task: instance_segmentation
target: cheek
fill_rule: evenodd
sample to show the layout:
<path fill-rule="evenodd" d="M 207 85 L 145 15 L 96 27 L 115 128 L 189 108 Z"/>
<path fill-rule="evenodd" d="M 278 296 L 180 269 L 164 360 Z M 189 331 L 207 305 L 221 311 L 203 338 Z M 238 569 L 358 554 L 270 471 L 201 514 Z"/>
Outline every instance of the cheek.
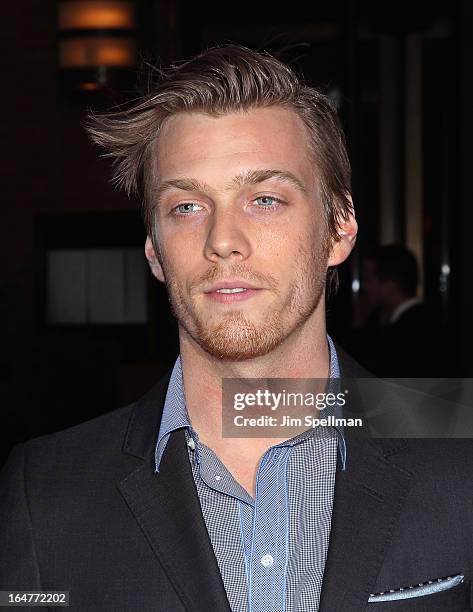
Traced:
<path fill-rule="evenodd" d="M 166 221 L 159 226 L 158 233 L 161 250 L 163 257 L 169 261 L 178 261 L 185 259 L 190 249 L 195 250 L 199 238 L 200 232 L 191 229 L 188 224 L 181 223 L 180 227 L 177 223 Z"/>
<path fill-rule="evenodd" d="M 184 287 L 189 287 L 202 272 L 203 268 L 203 260 L 200 249 L 188 240 L 184 241 L 170 240 L 164 247 L 161 254 L 163 258 L 163 267 L 167 280 Z"/>
<path fill-rule="evenodd" d="M 293 261 L 298 249 L 301 244 L 307 242 L 307 238 L 304 237 L 304 227 L 295 223 L 289 218 L 283 223 L 277 225 L 263 227 L 254 233 L 253 240 L 255 254 L 263 253 L 270 254 L 275 260 L 288 260 Z"/>
<path fill-rule="evenodd" d="M 279 262 L 287 260 L 292 250 L 292 245 L 286 241 L 284 236 L 282 236 L 278 233 L 272 232 L 255 239 L 253 243 L 254 245 L 253 252 L 257 259 L 261 257 L 275 263 L 273 265 L 279 265 Z"/>

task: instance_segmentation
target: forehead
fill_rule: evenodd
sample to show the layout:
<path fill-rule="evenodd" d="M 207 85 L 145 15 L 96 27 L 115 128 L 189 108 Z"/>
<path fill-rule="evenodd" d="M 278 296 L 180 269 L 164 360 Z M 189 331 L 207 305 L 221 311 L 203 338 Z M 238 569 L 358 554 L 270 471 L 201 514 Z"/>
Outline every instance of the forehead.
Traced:
<path fill-rule="evenodd" d="M 156 169 L 160 181 L 181 176 L 196 176 L 205 172 L 210 178 L 225 180 L 229 175 L 255 168 L 276 168 L 292 172 L 307 182 L 311 182 L 314 172 L 314 163 L 310 154 L 309 142 L 307 129 L 298 115 L 292 110 L 279 107 L 271 107 L 223 115 L 218 117 L 200 113 L 182 113 L 171 117 L 164 123 L 156 145 L 155 153 Z"/>

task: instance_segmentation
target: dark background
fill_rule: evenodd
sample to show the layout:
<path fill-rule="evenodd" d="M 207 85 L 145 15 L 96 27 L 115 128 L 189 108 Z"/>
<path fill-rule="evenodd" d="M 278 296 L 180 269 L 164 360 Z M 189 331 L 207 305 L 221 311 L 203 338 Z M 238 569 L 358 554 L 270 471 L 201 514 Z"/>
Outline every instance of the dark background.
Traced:
<path fill-rule="evenodd" d="M 407 245 L 417 254 L 423 273 L 421 293 L 439 308 L 450 338 L 449 360 L 451 376 L 473 376 L 472 331 L 473 296 L 470 252 L 472 239 L 471 165 L 473 77 L 473 3 L 469 0 L 420 2 L 337 0 L 327 3 L 256 3 L 245 0 L 234 3 L 185 3 L 181 0 L 135 0 L 136 26 L 131 34 L 139 50 L 138 58 L 165 63 L 187 57 L 213 43 L 234 42 L 276 53 L 338 101 L 353 167 L 354 198 L 360 230 L 356 252 L 342 268 L 340 292 L 329 306 L 329 331 L 344 347 L 348 342 L 360 263 L 363 252 L 374 244 L 395 242 Z M 1 22 L 3 111 L 1 115 L 2 181 L 0 318 L 1 462 L 14 442 L 76 424 L 139 398 L 173 362 L 177 352 L 176 328 L 168 309 L 165 291 L 147 272 L 147 322 L 142 324 L 58 325 L 48 323 L 45 305 L 47 252 L 56 248 L 141 248 L 145 240 L 139 202 L 115 191 L 109 183 L 109 164 L 89 142 L 82 126 L 87 108 L 103 109 L 136 96 L 141 84 L 132 69 L 102 71 L 102 85 L 95 91 L 81 91 L 79 85 L 85 74 L 60 69 L 57 50 L 65 34 L 58 31 L 56 3 L 37 0 L 4 3 Z"/>

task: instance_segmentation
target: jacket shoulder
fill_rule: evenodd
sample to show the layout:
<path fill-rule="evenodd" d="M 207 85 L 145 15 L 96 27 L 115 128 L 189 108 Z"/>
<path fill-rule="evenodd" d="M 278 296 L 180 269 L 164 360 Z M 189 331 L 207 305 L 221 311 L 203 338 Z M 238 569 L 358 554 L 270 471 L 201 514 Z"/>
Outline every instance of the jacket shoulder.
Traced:
<path fill-rule="evenodd" d="M 56 455 L 62 452 L 75 455 L 91 451 L 91 448 L 121 445 L 129 422 L 138 402 L 134 402 L 68 428 L 33 438 L 25 442 L 25 452 L 41 456 L 52 453 Z"/>
<path fill-rule="evenodd" d="M 81 458 L 85 461 L 94 459 L 99 460 L 106 455 L 116 456 L 124 451 L 128 455 L 143 457 L 145 452 L 134 452 L 134 449 L 139 447 L 138 441 L 149 450 L 149 446 L 157 434 L 163 404 L 170 374 L 166 374 L 142 397 L 136 401 L 69 428 L 28 440 L 25 444 L 25 453 L 46 461 L 52 455 L 56 461 Z"/>

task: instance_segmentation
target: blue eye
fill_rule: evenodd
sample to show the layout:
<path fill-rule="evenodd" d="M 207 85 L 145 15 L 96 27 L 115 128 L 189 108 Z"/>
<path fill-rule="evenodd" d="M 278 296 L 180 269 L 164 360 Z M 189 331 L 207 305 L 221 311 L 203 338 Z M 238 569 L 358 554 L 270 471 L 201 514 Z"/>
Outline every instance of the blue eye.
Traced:
<path fill-rule="evenodd" d="M 256 198 L 255 197 L 254 202 L 259 203 L 260 203 L 259 208 L 268 209 L 272 209 L 276 207 L 281 201 L 278 199 L 272 196 L 260 196 Z"/>
<path fill-rule="evenodd" d="M 202 208 L 202 207 L 195 203 L 191 202 L 187 202 L 174 207 L 173 211 L 177 213 L 175 214 L 186 215 Z M 192 208 L 195 207 L 197 208 Z"/>

